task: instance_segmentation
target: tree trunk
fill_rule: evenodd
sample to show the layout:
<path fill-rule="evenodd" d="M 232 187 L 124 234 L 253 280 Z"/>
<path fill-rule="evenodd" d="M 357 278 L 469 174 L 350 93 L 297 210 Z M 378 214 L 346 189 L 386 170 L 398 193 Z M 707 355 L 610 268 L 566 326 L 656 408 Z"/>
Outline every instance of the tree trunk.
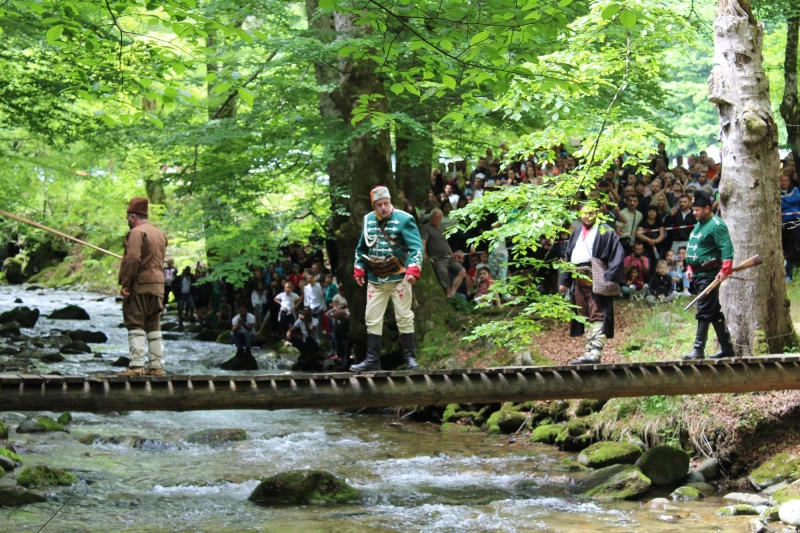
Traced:
<path fill-rule="evenodd" d="M 380 184 L 387 186 L 396 201 L 396 190 L 390 162 L 391 140 L 388 128 L 377 130 L 362 123 L 356 128 L 361 134 L 351 134 L 347 150 L 343 157 L 344 178 L 349 185 L 349 217 L 339 217 L 334 227 L 339 255 L 340 284 L 351 308 L 351 336 L 357 356 L 365 354 L 366 330 L 364 319 L 366 303 L 366 289 L 357 287 L 352 277 L 355 250 L 362 227 L 362 219 L 372 208 L 369 198 L 370 189 Z M 345 57 L 339 60 L 339 87 L 329 95 L 339 111 L 342 123 L 351 130 L 352 109 L 357 108 L 360 96 L 378 94 L 385 96 L 373 102 L 374 110 L 388 113 L 388 103 L 383 82 L 374 71 L 374 67 L 367 62 Z M 431 310 L 436 308 L 443 319 L 453 312 L 444 297 L 444 293 L 437 284 L 435 292 L 430 290 L 432 270 L 423 266 L 423 280 L 415 289 L 415 296 L 420 305 L 416 310 L 415 330 L 419 341 L 424 335 L 426 325 L 430 325 Z M 341 38 L 357 38 L 366 31 L 366 26 L 354 24 L 355 16 L 336 12 L 334 16 L 334 28 Z M 390 328 L 394 325 L 387 321 Z"/>
<path fill-rule="evenodd" d="M 715 44 L 715 65 L 709 78 L 709 100 L 717 106 L 720 115 L 722 151 L 722 177 L 719 188 L 723 216 L 729 228 L 735 251 L 734 265 L 759 252 L 764 260 L 754 280 L 731 279 L 721 286 L 721 302 L 733 339 L 737 354 L 783 353 L 783 347 L 793 344 L 794 334 L 786 297 L 781 239 L 781 224 L 778 176 L 779 172 L 778 135 L 770 105 L 768 79 L 762 67 L 763 26 L 755 20 L 748 0 L 720 0 L 718 14 L 714 24 Z"/>
<path fill-rule="evenodd" d="M 396 178 L 398 189 L 402 190 L 407 198 L 412 200 L 417 208 L 421 208 L 421 204 L 426 198 L 427 192 L 430 188 L 430 177 L 433 154 L 433 137 L 429 124 L 425 124 L 425 132 L 419 132 L 397 122 L 396 131 Z"/>
<path fill-rule="evenodd" d="M 784 73 L 785 88 L 780 108 L 780 112 L 785 122 L 789 147 L 793 152 L 795 163 L 795 168 L 800 168 L 800 106 L 798 102 L 798 77 L 797 73 L 798 51 L 798 39 L 800 31 L 800 14 L 795 14 L 787 19 L 787 40 L 785 52 Z"/>

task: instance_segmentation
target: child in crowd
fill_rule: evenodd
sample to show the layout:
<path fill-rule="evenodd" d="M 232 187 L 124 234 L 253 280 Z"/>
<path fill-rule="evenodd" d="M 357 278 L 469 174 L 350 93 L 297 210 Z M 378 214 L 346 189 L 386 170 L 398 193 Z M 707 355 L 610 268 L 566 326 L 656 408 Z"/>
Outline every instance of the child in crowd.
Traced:
<path fill-rule="evenodd" d="M 325 276 L 325 282 L 324 286 L 325 290 L 325 299 L 326 305 L 329 309 L 334 298 L 338 293 L 338 286 L 334 279 L 333 274 L 327 273 Z"/>
<path fill-rule="evenodd" d="M 478 278 L 475 291 L 474 300 L 477 302 L 485 301 L 489 296 L 490 290 L 494 283 L 488 267 L 483 266 L 478 269 Z M 491 303 L 499 307 L 503 307 L 499 295 L 495 295 Z"/>
<path fill-rule="evenodd" d="M 295 310 L 302 301 L 299 295 L 293 292 L 293 284 L 288 281 L 284 285 L 284 291 L 276 296 L 274 300 L 280 306 L 278 318 L 278 322 L 281 328 L 281 333 L 284 337 L 287 331 L 292 327 L 296 319 L 295 314 Z"/>
<path fill-rule="evenodd" d="M 647 303 L 651 305 L 658 303 L 671 303 L 678 295 L 674 292 L 672 280 L 669 274 L 666 260 L 659 260 L 656 265 L 656 269 L 651 279 L 649 286 L 649 293 L 646 297 Z"/>
<path fill-rule="evenodd" d="M 644 279 L 642 275 L 640 275 L 638 267 L 632 267 L 629 271 L 625 285 L 621 289 L 623 294 L 629 298 L 634 299 L 643 299 L 647 294 L 648 290 L 648 286 L 644 283 Z"/>

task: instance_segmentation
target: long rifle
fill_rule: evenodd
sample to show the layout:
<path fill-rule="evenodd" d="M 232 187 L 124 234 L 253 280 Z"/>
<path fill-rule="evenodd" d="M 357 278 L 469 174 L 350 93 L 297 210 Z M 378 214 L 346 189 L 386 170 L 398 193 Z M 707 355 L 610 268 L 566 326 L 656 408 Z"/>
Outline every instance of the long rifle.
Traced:
<path fill-rule="evenodd" d="M 756 254 L 742 263 L 738 266 L 732 268 L 732 272 L 736 272 L 761 265 L 763 261 L 760 255 Z M 688 310 L 700 300 L 712 292 L 716 287 L 720 285 L 722 281 L 718 277 L 701 293 L 684 308 L 684 312 Z"/>
<path fill-rule="evenodd" d="M 83 245 L 112 256 L 122 260 L 122 256 L 87 242 L 61 232 L 38 223 L 2 210 L 0 210 L 0 215 L 10 218 L 49 232 L 77 243 Z"/>

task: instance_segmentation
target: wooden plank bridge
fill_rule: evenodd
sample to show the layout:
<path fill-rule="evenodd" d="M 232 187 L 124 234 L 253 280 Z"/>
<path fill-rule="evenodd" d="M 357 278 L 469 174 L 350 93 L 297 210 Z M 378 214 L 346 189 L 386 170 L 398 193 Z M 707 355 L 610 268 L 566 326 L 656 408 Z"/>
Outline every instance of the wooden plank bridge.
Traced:
<path fill-rule="evenodd" d="M 602 399 L 621 397 L 751 392 L 800 389 L 800 356 L 764 356 L 696 362 L 677 361 L 549 367 L 504 367 L 500 368 L 414 371 L 386 371 L 361 374 L 345 373 L 314 374 L 306 373 L 247 375 L 170 375 L 162 377 L 75 377 L 52 375 L 0 374 L 0 411 L 64 411 L 102 412 L 140 410 L 185 411 L 192 410 L 253 409 L 348 408 L 589 398 Z"/>

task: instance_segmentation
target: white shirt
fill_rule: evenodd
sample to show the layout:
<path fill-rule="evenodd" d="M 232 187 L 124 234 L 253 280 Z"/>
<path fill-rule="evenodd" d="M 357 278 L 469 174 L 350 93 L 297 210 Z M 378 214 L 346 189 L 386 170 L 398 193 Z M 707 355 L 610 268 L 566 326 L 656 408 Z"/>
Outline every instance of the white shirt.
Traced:
<path fill-rule="evenodd" d="M 320 309 L 324 304 L 324 295 L 321 287 L 318 282 L 311 285 L 306 285 L 304 288 L 304 306 L 306 306 L 313 310 Z"/>
<path fill-rule="evenodd" d="M 476 199 L 482 197 L 484 193 L 484 189 L 473 189 L 473 198 Z"/>
<path fill-rule="evenodd" d="M 591 262 L 593 247 L 597 234 L 597 226 L 595 225 L 587 231 L 580 229 L 581 235 L 578 236 L 575 247 L 572 252 L 570 260 L 573 264 L 582 264 Z"/>
<path fill-rule="evenodd" d="M 254 315 L 250 313 L 247 313 L 245 321 L 245 325 L 255 325 L 256 321 Z M 232 320 L 232 325 L 235 326 L 239 324 L 240 322 L 241 315 L 237 313 Z"/>
<path fill-rule="evenodd" d="M 280 303 L 280 309 L 289 313 L 293 312 L 296 303 L 300 296 L 291 291 L 288 295 L 285 291 L 276 296 Z"/>
<path fill-rule="evenodd" d="M 448 196 L 448 199 L 451 205 L 452 209 L 454 209 L 454 210 L 458 208 L 458 204 L 460 197 L 458 194 L 453 193 Z"/>
<path fill-rule="evenodd" d="M 190 292 L 191 286 L 191 282 L 188 276 L 184 276 L 182 279 L 182 285 L 181 290 L 182 294 L 187 294 Z"/>

